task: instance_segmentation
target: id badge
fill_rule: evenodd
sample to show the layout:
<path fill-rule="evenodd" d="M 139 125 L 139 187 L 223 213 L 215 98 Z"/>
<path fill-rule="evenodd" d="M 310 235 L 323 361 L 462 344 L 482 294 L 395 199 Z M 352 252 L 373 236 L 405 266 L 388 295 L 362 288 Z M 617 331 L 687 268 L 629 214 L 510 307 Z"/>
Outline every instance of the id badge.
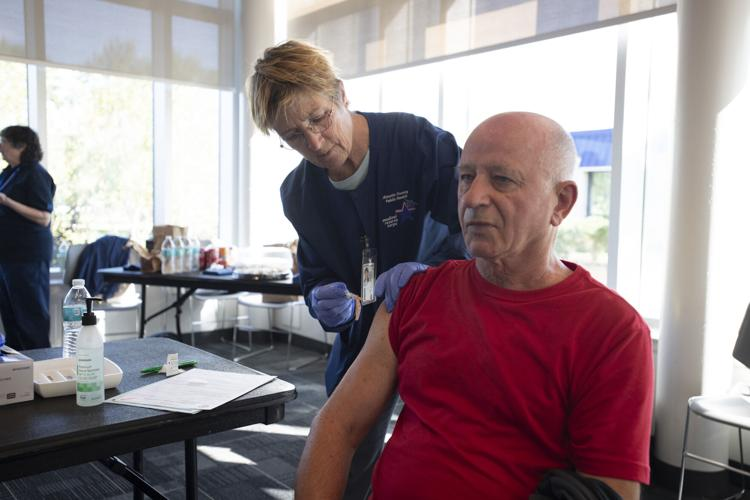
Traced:
<path fill-rule="evenodd" d="M 365 247 L 362 252 L 361 286 L 361 303 L 364 305 L 374 302 L 376 298 L 374 293 L 376 274 L 376 248 Z"/>

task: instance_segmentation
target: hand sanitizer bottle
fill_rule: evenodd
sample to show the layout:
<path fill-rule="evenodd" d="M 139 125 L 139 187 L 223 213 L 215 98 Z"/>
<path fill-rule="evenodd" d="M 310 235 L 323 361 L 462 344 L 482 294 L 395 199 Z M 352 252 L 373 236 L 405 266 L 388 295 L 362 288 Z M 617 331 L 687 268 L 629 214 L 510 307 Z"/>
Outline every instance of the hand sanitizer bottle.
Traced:
<path fill-rule="evenodd" d="M 103 335 L 97 324 L 97 317 L 92 311 L 92 302 L 101 299 L 95 298 L 86 298 L 86 306 L 87 312 L 82 315 L 82 327 L 78 337 L 76 360 L 77 364 L 76 377 L 76 401 L 79 406 L 93 406 L 101 404 L 104 400 L 103 346 Z"/>

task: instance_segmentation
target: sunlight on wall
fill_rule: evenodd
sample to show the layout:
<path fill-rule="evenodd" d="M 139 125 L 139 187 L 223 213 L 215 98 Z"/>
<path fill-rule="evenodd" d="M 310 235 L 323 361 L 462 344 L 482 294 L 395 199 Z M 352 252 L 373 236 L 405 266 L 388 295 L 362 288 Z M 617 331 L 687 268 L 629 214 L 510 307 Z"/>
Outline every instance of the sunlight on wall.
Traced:
<path fill-rule="evenodd" d="M 749 300 L 750 266 L 747 265 L 750 248 L 750 233 L 747 222 L 747 211 L 741 201 L 747 200 L 747 187 L 750 183 L 750 169 L 746 168 L 747 150 L 747 132 L 750 128 L 750 84 L 746 81 L 736 83 L 738 90 L 736 94 L 720 113 L 716 126 L 717 130 L 714 157 L 714 173 L 712 191 L 711 226 L 706 321 L 703 374 L 704 394 L 724 394 L 728 388 L 726 384 L 731 377 L 735 362 L 728 362 Z"/>

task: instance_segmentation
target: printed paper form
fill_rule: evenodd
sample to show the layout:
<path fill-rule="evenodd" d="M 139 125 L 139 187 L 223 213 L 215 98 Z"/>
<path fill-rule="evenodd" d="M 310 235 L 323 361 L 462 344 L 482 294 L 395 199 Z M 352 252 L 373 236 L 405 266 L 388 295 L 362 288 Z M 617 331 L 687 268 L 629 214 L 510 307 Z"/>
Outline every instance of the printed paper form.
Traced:
<path fill-rule="evenodd" d="M 244 373 L 235 373 L 193 368 L 181 374 L 167 378 L 107 399 L 105 402 L 187 413 L 196 413 L 202 410 L 210 410 L 247 393 L 277 378 L 267 375 Z"/>

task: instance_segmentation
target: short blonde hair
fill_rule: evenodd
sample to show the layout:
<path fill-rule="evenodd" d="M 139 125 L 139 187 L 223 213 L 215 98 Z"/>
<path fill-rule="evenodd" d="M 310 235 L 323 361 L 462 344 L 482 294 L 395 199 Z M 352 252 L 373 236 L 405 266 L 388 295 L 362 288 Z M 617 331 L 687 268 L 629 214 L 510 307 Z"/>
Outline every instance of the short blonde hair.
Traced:
<path fill-rule="evenodd" d="M 306 93 L 315 93 L 325 95 L 338 100 L 340 79 L 327 51 L 305 42 L 294 40 L 290 40 L 265 50 L 262 58 L 258 59 L 255 66 L 255 73 L 246 81 L 246 91 L 249 99 L 253 120 L 263 133 L 268 134 L 278 113 L 286 108 L 296 96 Z"/>

